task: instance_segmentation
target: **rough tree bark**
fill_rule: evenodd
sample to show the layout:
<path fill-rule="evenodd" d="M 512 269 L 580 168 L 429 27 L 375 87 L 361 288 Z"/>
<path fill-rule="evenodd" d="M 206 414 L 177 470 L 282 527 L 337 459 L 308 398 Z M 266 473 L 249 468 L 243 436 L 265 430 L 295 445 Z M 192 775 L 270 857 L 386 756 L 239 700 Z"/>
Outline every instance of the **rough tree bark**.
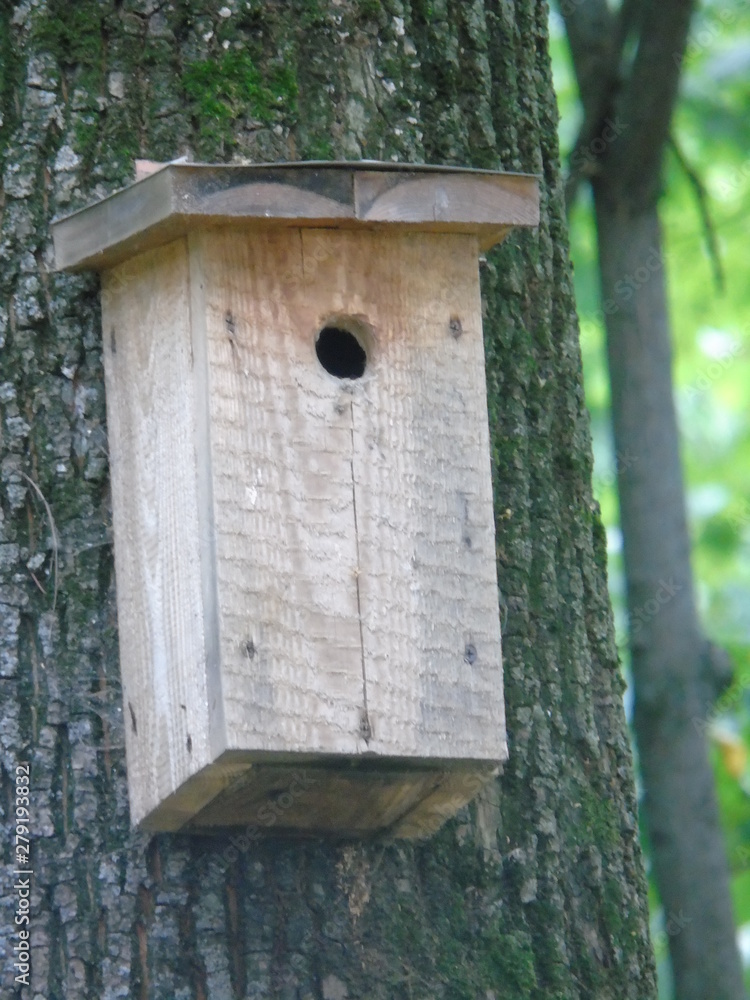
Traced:
<path fill-rule="evenodd" d="M 666 296 L 663 246 L 658 215 L 662 156 L 667 141 L 693 4 L 680 0 L 654 5 L 625 1 L 616 17 L 603 0 L 584 0 L 580 3 L 561 3 L 586 119 L 572 157 L 569 194 L 585 175 L 590 179 L 594 196 L 602 297 L 612 398 L 612 414 L 624 552 L 635 699 L 634 725 L 644 788 L 644 813 L 652 850 L 655 878 L 665 911 L 676 996 L 681 1000 L 736 1000 L 745 996 L 732 915 L 728 869 L 702 722 L 721 680 L 711 668 L 721 660 L 703 637 L 695 607 L 686 512 L 671 376 L 670 328 Z"/>
<path fill-rule="evenodd" d="M 621 705 L 622 690 L 606 588 L 604 537 L 590 487 L 591 463 L 556 145 L 556 114 L 547 53 L 546 7 L 540 3 L 307 0 L 298 4 L 136 0 L 4 0 L 0 2 L 2 210 L 0 328 L 1 476 L 0 521 L 0 731 L 4 880 L 0 922 L 5 996 L 61 998 L 377 1000 L 609 998 L 643 1000 L 655 994 L 629 745 Z M 506 617 L 504 641 L 510 758 L 501 780 L 427 843 L 302 843 L 221 837 L 149 836 L 129 830 L 118 671 L 97 280 L 52 274 L 48 219 L 128 182 L 136 156 L 167 160 L 185 153 L 202 159 L 358 157 L 458 163 L 539 172 L 543 184 L 543 220 L 538 232 L 514 237 L 492 254 L 484 269 L 485 325 L 496 502 L 498 563 Z M 12 889 L 15 767 L 30 761 L 34 876 L 31 908 L 33 991 L 13 984 L 16 892 Z"/>

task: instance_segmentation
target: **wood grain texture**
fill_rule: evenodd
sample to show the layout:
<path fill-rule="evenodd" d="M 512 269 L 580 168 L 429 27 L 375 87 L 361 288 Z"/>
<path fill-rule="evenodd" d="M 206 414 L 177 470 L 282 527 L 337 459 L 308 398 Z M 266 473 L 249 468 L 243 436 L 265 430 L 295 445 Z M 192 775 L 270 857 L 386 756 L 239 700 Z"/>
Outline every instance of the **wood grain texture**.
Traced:
<path fill-rule="evenodd" d="M 116 547 L 126 698 L 147 721 L 128 737 L 133 818 L 153 829 L 208 828 L 244 821 L 292 766 L 315 770 L 319 761 L 329 762 L 283 825 L 320 833 L 383 829 L 426 832 L 470 798 L 506 756 L 498 607 L 476 236 L 423 233 L 217 227 L 201 231 L 119 267 L 105 277 L 105 323 L 122 330 L 107 367 L 115 470 Z M 327 373 L 316 356 L 316 338 L 324 325 L 352 330 L 368 351 L 364 377 L 344 380 Z M 351 771 L 358 758 L 371 762 L 371 769 Z"/>
<path fill-rule="evenodd" d="M 347 163 L 296 163 L 242 166 L 173 163 L 145 174 L 141 169 L 137 183 L 53 224 L 57 270 L 107 269 L 140 252 L 164 244 L 191 231 L 225 223 L 304 227 L 334 225 L 339 228 L 405 227 L 437 232 L 463 232 L 477 235 L 482 251 L 501 241 L 511 226 L 535 226 L 539 220 L 539 200 L 537 179 L 528 175 L 422 165 L 418 167 L 364 161 Z"/>
<path fill-rule="evenodd" d="M 226 229 L 196 235 L 191 245 L 204 279 L 210 377 L 211 437 L 222 665 L 228 748 L 307 751 L 499 761 L 504 755 L 499 623 L 476 252 L 474 237 L 279 230 L 267 238 Z M 352 324 L 370 340 L 370 362 L 361 380 L 339 379 L 327 373 L 314 356 L 316 334 L 328 323 Z"/>
<path fill-rule="evenodd" d="M 112 488 L 123 698 L 132 819 L 135 823 L 209 761 L 206 678 L 196 482 L 195 395 L 192 379 L 187 247 L 184 239 L 129 261 L 103 276 L 102 310 Z"/>
<path fill-rule="evenodd" d="M 339 763 L 303 760 L 293 764 L 282 765 L 249 759 L 250 755 L 228 755 L 239 775 L 223 787 L 215 798 L 182 828 L 193 832 L 214 833 L 231 826 L 242 825 L 256 837 L 268 831 L 276 834 L 346 838 L 369 837 L 376 833 L 397 838 L 422 838 L 434 832 L 451 816 L 473 798 L 495 771 L 488 768 L 454 769 L 418 768 L 405 762 L 373 761 L 367 758 Z M 239 773 L 241 756 L 246 759 L 244 773 Z"/>
<path fill-rule="evenodd" d="M 497 586 L 476 240 L 473 236 L 302 232 L 306 290 L 300 310 L 308 310 L 307 329 L 319 327 L 331 316 L 353 316 L 371 332 L 371 359 L 364 377 L 345 386 L 352 433 L 352 461 L 358 532 L 358 584 L 369 723 L 373 733 L 367 749 L 378 754 L 438 758 L 502 760 L 505 753 Z M 342 384 L 322 371 L 319 378 L 336 389 Z"/>
<path fill-rule="evenodd" d="M 315 327 L 309 328 L 299 231 L 277 230 L 260 237 L 252 232 L 211 230 L 194 235 L 190 245 L 203 279 L 209 378 L 211 449 L 223 694 L 227 749 L 357 753 L 363 698 L 360 636 L 356 589 L 356 551 L 351 473 L 351 433 L 349 409 L 341 406 L 341 385 L 329 382 L 314 356 Z"/>

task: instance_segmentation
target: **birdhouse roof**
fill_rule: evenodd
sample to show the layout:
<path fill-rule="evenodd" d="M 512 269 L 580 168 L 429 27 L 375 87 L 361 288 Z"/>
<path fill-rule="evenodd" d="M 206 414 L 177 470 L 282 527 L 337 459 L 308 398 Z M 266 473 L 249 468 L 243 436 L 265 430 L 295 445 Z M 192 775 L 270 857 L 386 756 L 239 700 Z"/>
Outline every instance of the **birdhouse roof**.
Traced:
<path fill-rule="evenodd" d="M 539 219 L 538 181 L 534 175 L 452 167 L 367 161 L 321 162 L 310 161 L 278 164 L 226 165 L 175 163 L 154 166 L 153 172 L 118 192 L 52 223 L 57 270 L 107 269 L 143 251 L 162 245 L 197 228 L 221 225 L 386 229 L 391 227 L 418 231 L 476 233 L 482 251 L 501 241 L 513 226 L 537 226 Z"/>

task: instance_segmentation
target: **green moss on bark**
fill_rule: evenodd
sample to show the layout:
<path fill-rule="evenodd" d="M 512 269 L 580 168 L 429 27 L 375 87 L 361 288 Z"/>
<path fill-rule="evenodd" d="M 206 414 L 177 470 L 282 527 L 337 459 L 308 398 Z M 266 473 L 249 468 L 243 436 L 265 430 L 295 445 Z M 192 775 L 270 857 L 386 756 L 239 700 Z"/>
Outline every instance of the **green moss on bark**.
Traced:
<path fill-rule="evenodd" d="M 297 81 L 292 67 L 284 64 L 271 65 L 263 74 L 248 52 L 231 48 L 214 57 L 189 63 L 184 70 L 183 85 L 196 130 L 196 154 L 208 161 L 225 158 L 236 146 L 235 133 L 240 121 L 245 120 L 249 126 L 258 125 L 269 126 L 283 121 L 288 126 L 293 124 L 296 116 Z"/>
<path fill-rule="evenodd" d="M 61 0 L 48 0 L 34 21 L 32 43 L 39 51 L 51 53 L 62 68 L 76 67 L 103 70 L 103 59 L 106 9 L 95 0 L 83 0 L 74 4 Z"/>

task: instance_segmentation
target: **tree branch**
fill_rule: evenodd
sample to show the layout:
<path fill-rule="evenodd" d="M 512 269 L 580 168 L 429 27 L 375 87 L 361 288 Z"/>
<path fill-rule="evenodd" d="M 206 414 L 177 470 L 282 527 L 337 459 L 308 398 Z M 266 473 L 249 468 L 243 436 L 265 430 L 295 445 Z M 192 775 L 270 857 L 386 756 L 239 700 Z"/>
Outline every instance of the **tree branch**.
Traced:
<path fill-rule="evenodd" d="M 687 177 L 694 191 L 703 227 L 709 257 L 711 261 L 714 274 L 714 279 L 718 293 L 723 293 L 725 285 L 722 261 L 715 230 L 710 214 L 708 193 L 700 177 L 690 164 L 682 151 L 673 135 L 668 138 L 669 145 L 673 152 L 680 167 Z"/>
<path fill-rule="evenodd" d="M 583 123 L 569 158 L 565 194 L 568 212 L 574 201 L 581 180 L 590 178 L 597 169 L 598 154 L 592 149 L 612 100 L 617 81 L 617 59 L 612 49 L 615 38 L 615 20 L 605 0 L 558 0 L 558 8 L 564 20 L 584 115 Z"/>
<path fill-rule="evenodd" d="M 605 0 L 558 0 L 558 8 L 564 21 L 584 112 L 584 123 L 597 117 L 602 92 L 610 89 L 605 85 L 616 73 L 616 63 L 613 57 L 613 51 L 615 19 Z"/>
<path fill-rule="evenodd" d="M 631 70 L 618 95 L 616 111 L 628 126 L 618 143 L 618 156 L 611 159 L 613 170 L 617 171 L 617 185 L 626 195 L 631 204 L 642 207 L 655 201 L 660 191 L 660 168 L 676 100 L 683 56 L 686 48 L 694 0 L 660 0 L 660 3 L 644 3 L 641 12 L 638 46 Z"/>
<path fill-rule="evenodd" d="M 658 197 L 660 168 L 676 98 L 682 61 L 686 46 L 694 0 L 664 0 L 658 4 L 635 0 L 623 0 L 618 16 L 613 15 L 604 0 L 557 0 L 564 20 L 584 112 L 584 121 L 570 160 L 566 197 L 569 207 L 583 178 L 594 179 L 609 164 L 611 171 L 610 183 L 625 194 L 631 204 L 647 205 Z M 598 144 L 608 114 L 621 125 L 612 138 Z M 628 72 L 623 65 L 623 54 L 630 39 L 635 42 L 636 51 Z M 617 156 L 611 155 L 615 145 Z"/>

